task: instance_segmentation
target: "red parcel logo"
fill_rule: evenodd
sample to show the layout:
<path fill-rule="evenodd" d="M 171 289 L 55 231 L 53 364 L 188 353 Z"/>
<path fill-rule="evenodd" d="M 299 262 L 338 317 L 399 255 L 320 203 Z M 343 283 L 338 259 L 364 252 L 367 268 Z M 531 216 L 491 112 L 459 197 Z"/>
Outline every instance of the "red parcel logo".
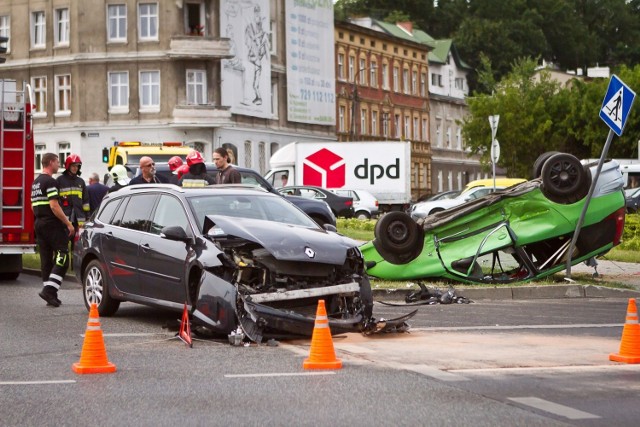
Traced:
<path fill-rule="evenodd" d="M 339 188 L 345 186 L 346 169 L 345 160 L 340 156 L 327 149 L 323 148 L 305 158 L 303 162 L 303 185 L 309 185 L 327 188 Z"/>

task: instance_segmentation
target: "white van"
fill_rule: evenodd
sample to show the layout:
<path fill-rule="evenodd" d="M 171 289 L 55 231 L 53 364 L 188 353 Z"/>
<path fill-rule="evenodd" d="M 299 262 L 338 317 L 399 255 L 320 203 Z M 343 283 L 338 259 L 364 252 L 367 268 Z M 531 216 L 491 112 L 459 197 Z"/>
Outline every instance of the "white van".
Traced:
<path fill-rule="evenodd" d="M 640 188 L 640 164 L 628 164 L 626 165 L 621 165 L 620 169 L 622 173 L 624 182 L 624 188 L 627 189 Z"/>

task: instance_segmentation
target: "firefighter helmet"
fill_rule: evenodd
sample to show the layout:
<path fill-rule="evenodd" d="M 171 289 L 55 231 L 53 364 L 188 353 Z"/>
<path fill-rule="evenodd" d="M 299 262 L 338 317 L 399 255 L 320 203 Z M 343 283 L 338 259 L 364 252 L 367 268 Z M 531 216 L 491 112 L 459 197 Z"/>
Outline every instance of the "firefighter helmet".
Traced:
<path fill-rule="evenodd" d="M 110 172 L 115 182 L 123 186 L 128 185 L 130 180 L 128 176 L 126 168 L 122 165 L 118 164 L 118 165 L 113 166 Z"/>
<path fill-rule="evenodd" d="M 183 165 L 183 161 L 181 157 L 177 156 L 173 156 L 168 160 L 168 164 L 171 171 L 174 172 L 181 166 Z"/>
<path fill-rule="evenodd" d="M 79 155 L 75 154 L 71 154 L 65 158 L 65 170 L 67 170 L 68 171 L 73 164 L 77 164 L 78 168 L 77 175 L 80 175 L 80 169 L 82 165 L 82 161 Z"/>
<path fill-rule="evenodd" d="M 177 168 L 175 172 L 177 175 L 178 180 L 182 178 L 183 175 L 189 172 L 189 165 L 184 164 Z"/>
<path fill-rule="evenodd" d="M 192 150 L 186 157 L 186 161 L 188 166 L 194 165 L 195 164 L 204 163 L 204 159 L 201 153 L 195 150 Z"/>

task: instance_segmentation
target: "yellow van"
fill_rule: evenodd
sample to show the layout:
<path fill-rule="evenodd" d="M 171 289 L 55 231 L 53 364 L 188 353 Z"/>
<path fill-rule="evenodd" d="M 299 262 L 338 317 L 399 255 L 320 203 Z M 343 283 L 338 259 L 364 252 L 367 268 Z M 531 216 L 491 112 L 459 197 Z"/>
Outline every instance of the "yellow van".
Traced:
<path fill-rule="evenodd" d="M 462 192 L 463 193 L 473 188 L 478 187 L 494 187 L 494 181 L 492 177 L 487 179 L 482 179 L 471 181 L 466 185 Z M 526 181 L 526 179 L 518 178 L 495 178 L 495 187 L 502 187 L 506 188 Z"/>

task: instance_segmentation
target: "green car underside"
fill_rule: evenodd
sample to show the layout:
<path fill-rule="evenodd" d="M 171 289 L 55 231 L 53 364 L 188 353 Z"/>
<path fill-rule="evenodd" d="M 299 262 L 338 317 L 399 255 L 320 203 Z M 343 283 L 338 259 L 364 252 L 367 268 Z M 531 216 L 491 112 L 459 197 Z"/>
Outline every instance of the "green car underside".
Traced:
<path fill-rule="evenodd" d="M 416 258 L 406 264 L 394 264 L 385 260 L 371 241 L 360 247 L 368 267 L 368 275 L 390 280 L 443 279 L 473 283 L 495 283 L 503 280 L 489 280 L 485 274 L 472 274 L 469 261 L 477 261 L 480 256 L 491 253 L 499 249 L 509 252 L 525 252 L 532 262 L 528 273 L 518 277 L 519 281 L 527 281 L 544 277 L 566 269 L 566 250 L 576 228 L 585 200 L 570 204 L 560 204 L 549 201 L 537 187 L 530 191 L 510 197 L 504 197 L 488 205 L 475 210 L 467 208 L 467 212 L 451 220 L 420 223 L 424 230 L 424 246 Z M 621 190 L 591 199 L 572 263 L 576 264 L 594 256 L 603 254 L 613 247 L 611 227 L 611 221 L 601 222 L 626 204 Z M 468 259 L 466 267 L 460 268 L 461 260 Z M 581 245 L 585 238 L 590 241 Z"/>

